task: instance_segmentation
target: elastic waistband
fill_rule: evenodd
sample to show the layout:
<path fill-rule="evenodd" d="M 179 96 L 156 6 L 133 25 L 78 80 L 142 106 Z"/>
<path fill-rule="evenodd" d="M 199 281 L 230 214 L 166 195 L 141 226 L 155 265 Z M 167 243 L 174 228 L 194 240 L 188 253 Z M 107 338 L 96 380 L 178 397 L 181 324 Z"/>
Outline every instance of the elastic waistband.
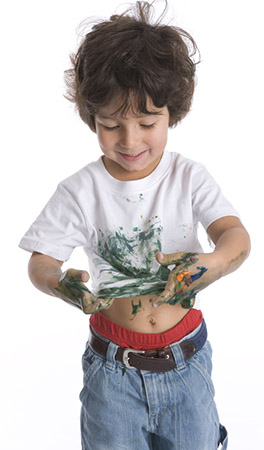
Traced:
<path fill-rule="evenodd" d="M 179 323 L 174 327 L 162 333 L 141 333 L 129 330 L 113 322 L 107 318 L 100 312 L 96 314 L 92 314 L 90 317 L 90 324 L 93 329 L 102 336 L 114 342 L 121 347 L 137 349 L 137 350 L 146 349 L 144 350 L 166 347 L 175 342 L 179 341 L 198 327 L 202 323 L 203 317 L 201 310 L 191 309 Z"/>

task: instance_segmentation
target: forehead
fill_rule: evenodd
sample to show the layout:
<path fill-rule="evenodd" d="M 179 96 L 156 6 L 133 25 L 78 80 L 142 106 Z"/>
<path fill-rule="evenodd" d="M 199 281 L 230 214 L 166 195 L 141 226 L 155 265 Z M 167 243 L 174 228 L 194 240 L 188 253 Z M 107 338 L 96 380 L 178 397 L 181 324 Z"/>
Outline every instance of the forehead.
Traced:
<path fill-rule="evenodd" d="M 149 115 L 155 115 L 164 114 L 164 111 L 168 108 L 164 107 L 158 108 L 155 106 L 150 98 L 147 98 L 146 107 L 146 111 L 144 112 L 140 111 L 138 103 L 138 100 L 134 95 L 133 98 L 129 98 L 127 103 L 123 97 L 116 99 L 112 100 L 109 104 L 102 106 L 98 111 L 96 115 L 100 116 L 102 118 L 120 118 L 125 119 L 136 118 L 140 118 L 145 117 Z"/>

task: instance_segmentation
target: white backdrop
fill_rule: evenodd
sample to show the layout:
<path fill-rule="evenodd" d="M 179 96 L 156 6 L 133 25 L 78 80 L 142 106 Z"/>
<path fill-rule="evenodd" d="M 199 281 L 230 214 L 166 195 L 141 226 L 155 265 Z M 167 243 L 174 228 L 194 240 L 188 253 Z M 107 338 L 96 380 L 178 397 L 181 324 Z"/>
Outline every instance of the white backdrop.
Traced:
<path fill-rule="evenodd" d="M 88 335 L 88 317 L 61 301 L 44 295 L 33 287 L 27 277 L 27 263 L 30 255 L 17 247 L 19 240 L 45 204 L 61 180 L 100 155 L 95 136 L 78 117 L 73 107 L 63 96 L 63 71 L 69 67 L 69 53 L 77 48 L 76 28 L 84 18 L 95 15 L 107 17 L 115 11 L 121 0 L 73 0 L 47 0 L 42 2 L 14 0 L 6 3 L 1 12 L 1 104 L 2 108 L 1 221 L 2 250 L 1 287 L 2 295 L 0 323 L 1 343 L 0 423 L 0 450 L 80 450 L 79 423 L 79 392 L 82 386 L 81 357 Z M 239 211 L 252 239 L 252 255 L 239 270 L 206 289 L 201 296 L 201 306 L 208 325 L 209 335 L 214 351 L 214 365 L 213 378 L 216 390 L 216 399 L 221 419 L 228 429 L 231 450 L 260 449 L 263 444 L 263 354 L 262 333 L 264 312 L 262 287 L 263 251 L 262 213 L 263 205 L 263 44 L 261 2 L 256 0 L 170 0 L 169 17 L 193 35 L 201 51 L 202 61 L 198 69 L 198 83 L 191 112 L 178 127 L 170 132 L 168 147 L 205 164 L 222 187 L 224 193 Z M 76 250 L 66 267 L 86 268 L 86 259 L 81 250 Z"/>

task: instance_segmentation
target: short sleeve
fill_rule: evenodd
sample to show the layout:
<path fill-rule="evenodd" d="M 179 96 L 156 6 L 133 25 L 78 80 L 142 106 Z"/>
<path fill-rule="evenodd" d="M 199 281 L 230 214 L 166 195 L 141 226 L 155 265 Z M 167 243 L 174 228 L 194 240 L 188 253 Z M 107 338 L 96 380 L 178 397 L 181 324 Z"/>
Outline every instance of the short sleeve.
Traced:
<path fill-rule="evenodd" d="M 230 202 L 223 195 L 219 186 L 204 166 L 199 164 L 196 168 L 192 178 L 192 201 L 194 214 L 196 221 L 201 223 L 206 231 L 209 225 L 219 218 L 227 216 L 233 216 L 240 217 L 238 212 L 234 208 Z"/>
<path fill-rule="evenodd" d="M 78 201 L 72 193 L 63 185 L 59 184 L 57 189 L 34 223 L 33 223 L 20 242 L 19 247 L 30 252 L 34 251 L 45 254 L 59 260 L 64 261 L 68 260 L 75 247 L 87 245 L 88 237 L 88 232 L 84 215 Z"/>

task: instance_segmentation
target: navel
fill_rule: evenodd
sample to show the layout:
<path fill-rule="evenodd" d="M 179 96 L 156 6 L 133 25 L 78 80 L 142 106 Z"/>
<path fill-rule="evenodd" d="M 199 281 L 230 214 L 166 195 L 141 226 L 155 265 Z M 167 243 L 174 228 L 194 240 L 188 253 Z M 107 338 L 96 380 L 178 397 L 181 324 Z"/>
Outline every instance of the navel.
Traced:
<path fill-rule="evenodd" d="M 151 325 L 155 325 L 156 321 L 154 317 L 150 315 L 148 316 L 148 320 Z"/>

